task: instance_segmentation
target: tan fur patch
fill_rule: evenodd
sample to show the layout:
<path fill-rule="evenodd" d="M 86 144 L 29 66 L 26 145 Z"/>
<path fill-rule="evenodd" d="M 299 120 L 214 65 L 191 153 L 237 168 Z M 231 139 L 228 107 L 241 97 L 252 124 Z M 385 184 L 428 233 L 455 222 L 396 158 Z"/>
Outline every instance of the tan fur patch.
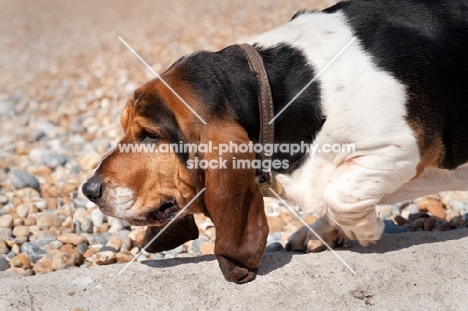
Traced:
<path fill-rule="evenodd" d="M 419 149 L 420 157 L 421 161 L 416 168 L 417 174 L 412 178 L 414 179 L 418 178 L 424 171 L 428 167 L 434 167 L 439 168 L 445 154 L 445 148 L 441 137 L 437 137 L 436 139 L 429 139 L 426 134 L 426 132 L 422 126 L 422 125 L 412 120 L 407 119 L 407 123 L 412 129 L 414 133 L 417 140 Z"/>

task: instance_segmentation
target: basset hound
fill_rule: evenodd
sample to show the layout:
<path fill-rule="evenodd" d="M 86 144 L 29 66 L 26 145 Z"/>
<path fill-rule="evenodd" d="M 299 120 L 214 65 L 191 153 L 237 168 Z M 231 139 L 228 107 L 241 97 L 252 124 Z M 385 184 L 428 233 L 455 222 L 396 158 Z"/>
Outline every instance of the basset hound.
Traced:
<path fill-rule="evenodd" d="M 355 0 L 340 3 L 322 11 L 300 11 L 288 22 L 251 40 L 248 45 L 231 45 L 218 52 L 199 51 L 181 58 L 161 75 L 164 82 L 157 78 L 138 88 L 125 107 L 120 120 L 124 133 L 119 145 L 106 155 L 99 166 L 82 188 L 84 194 L 99 206 L 104 214 L 124 219 L 134 225 L 149 226 L 147 238 L 153 236 L 192 200 L 196 198 L 158 239 L 149 247 L 150 252 L 172 248 L 199 236 L 192 214 L 202 213 L 211 218 L 216 228 L 215 254 L 224 277 L 229 281 L 243 283 L 254 279 L 265 248 L 268 230 L 262 194 L 256 177 L 272 178 L 267 185 L 281 184 L 281 196 L 293 202 L 303 210 L 323 215 L 312 227 L 329 243 L 343 239 L 342 233 L 364 245 L 377 242 L 383 231 L 383 222 L 376 215 L 375 204 L 392 203 L 446 190 L 468 190 L 468 3 L 463 0 Z M 287 246 L 291 250 L 312 250 L 317 239 L 305 226 L 292 235 Z M 122 150 L 121 145 L 152 146 L 193 144 L 213 146 L 210 150 L 169 149 L 164 152 Z M 319 148 L 294 152 L 279 147 L 268 153 L 238 146 L 266 145 L 266 141 L 279 146 L 313 145 Z M 350 152 L 327 152 L 326 145 L 354 145 Z M 254 166 L 267 160 L 268 166 Z"/>

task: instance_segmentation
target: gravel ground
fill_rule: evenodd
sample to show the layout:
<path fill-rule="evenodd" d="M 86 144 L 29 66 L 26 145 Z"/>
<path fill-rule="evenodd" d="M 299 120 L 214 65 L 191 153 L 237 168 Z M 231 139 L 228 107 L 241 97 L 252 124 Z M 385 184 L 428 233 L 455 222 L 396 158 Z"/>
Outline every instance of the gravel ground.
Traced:
<path fill-rule="evenodd" d="M 300 8 L 327 8 L 333 1 L 250 1 L 244 0 L 191 2 L 186 0 L 178 1 L 14 1 L 0 0 L 0 129 L 0 283 L 26 284 L 15 277 L 54 272 L 58 277 L 35 276 L 33 280 L 45 280 L 49 285 L 68 273 L 91 275 L 97 266 L 128 262 L 140 251 L 145 228 L 133 227 L 122 221 L 104 216 L 95 205 L 86 200 L 78 189 L 103 156 L 120 138 L 119 115 L 127 100 L 137 86 L 153 78 L 152 73 L 118 40 L 119 35 L 159 73 L 181 56 L 200 49 L 217 50 L 231 44 L 244 42 L 253 36 L 285 22 Z M 377 206 L 379 213 L 386 221 L 386 232 L 429 231 L 443 243 L 444 231 L 460 229 L 460 236 L 468 234 L 468 192 L 448 192 L 390 206 Z M 210 255 L 213 251 L 216 233 L 211 220 L 198 215 L 196 221 L 202 234 L 199 239 L 167 252 L 139 256 L 139 261 Z M 302 224 L 293 219 L 286 208 L 274 200 L 266 200 L 266 210 L 271 231 L 266 252 L 281 251 L 289 235 Z M 210 261 L 210 274 L 220 278 L 214 264 Z M 190 274 L 191 266 L 172 273 Z M 312 223 L 316 216 L 303 214 L 303 218 Z M 16 296 L 13 290 L 5 301 L 12 302 Z M 455 244 L 449 244 L 448 251 L 456 251 Z M 274 276 L 282 277 L 279 268 Z M 201 262 L 203 268 L 209 264 Z"/>

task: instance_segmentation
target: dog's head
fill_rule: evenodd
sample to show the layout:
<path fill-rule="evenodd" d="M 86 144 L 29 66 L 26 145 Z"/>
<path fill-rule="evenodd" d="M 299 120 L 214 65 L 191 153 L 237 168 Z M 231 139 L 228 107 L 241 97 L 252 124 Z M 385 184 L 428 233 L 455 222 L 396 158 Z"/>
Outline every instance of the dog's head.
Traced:
<path fill-rule="evenodd" d="M 104 214 L 123 219 L 134 225 L 163 226 L 185 207 L 205 187 L 205 191 L 182 212 L 181 217 L 195 213 L 203 213 L 212 219 L 217 230 L 215 253 L 226 279 L 236 282 L 250 281 L 255 275 L 254 271 L 262 256 L 268 231 L 261 193 L 255 183 L 255 171 L 249 168 L 238 169 L 232 168 L 232 159 L 254 160 L 254 153 L 224 153 L 220 159 L 218 148 L 201 151 L 177 146 L 206 145 L 216 146 L 231 142 L 238 144 L 248 143 L 249 139 L 245 130 L 226 109 L 217 109 L 209 90 L 215 86 L 210 85 L 204 94 L 199 91 L 204 82 L 201 76 L 192 77 L 186 65 L 190 63 L 191 59 L 184 59 L 164 73 L 162 77 L 170 88 L 158 79 L 152 80 L 136 90 L 133 98 L 128 101 L 120 120 L 124 134 L 118 145 L 103 158 L 100 165 L 82 188 L 84 194 L 99 206 Z M 221 164 L 194 168 L 195 160 Z M 194 227 L 192 217 L 188 227 Z M 183 101 L 187 103 L 196 113 L 192 112 Z M 187 167 L 191 160 L 192 167 Z M 168 243 L 172 248 L 174 243 Z"/>
<path fill-rule="evenodd" d="M 121 116 L 120 120 L 124 134 L 118 145 L 103 158 L 100 165 L 93 175 L 83 187 L 84 194 L 99 206 L 104 214 L 123 219 L 134 225 L 162 225 L 169 220 L 194 197 L 197 191 L 197 187 L 185 163 L 187 159 L 187 153 L 177 153 L 170 150 L 162 151 L 157 148 L 161 145 L 177 144 L 185 140 L 183 120 L 178 120 L 177 105 L 173 103 L 178 100 L 160 81 L 152 81 L 135 91 L 134 98 L 129 100 Z M 195 204 L 185 212 L 201 212 Z M 179 88 L 179 93 L 184 91 Z"/>

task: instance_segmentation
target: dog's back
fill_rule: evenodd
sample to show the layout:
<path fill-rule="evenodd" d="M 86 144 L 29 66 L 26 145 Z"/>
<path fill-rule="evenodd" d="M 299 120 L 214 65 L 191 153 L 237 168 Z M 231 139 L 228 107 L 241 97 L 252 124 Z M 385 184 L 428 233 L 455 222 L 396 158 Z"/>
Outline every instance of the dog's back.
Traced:
<path fill-rule="evenodd" d="M 420 149 L 433 153 L 438 150 L 435 160 L 440 168 L 453 169 L 468 161 L 468 81 L 468 2 L 463 0 L 426 0 L 422 1 L 408 0 L 391 0 L 387 1 L 361 0 L 341 3 L 325 11 L 331 13 L 340 10 L 344 13 L 349 24 L 365 50 L 372 56 L 376 66 L 390 73 L 407 87 L 408 118 L 415 131 L 421 132 Z"/>

